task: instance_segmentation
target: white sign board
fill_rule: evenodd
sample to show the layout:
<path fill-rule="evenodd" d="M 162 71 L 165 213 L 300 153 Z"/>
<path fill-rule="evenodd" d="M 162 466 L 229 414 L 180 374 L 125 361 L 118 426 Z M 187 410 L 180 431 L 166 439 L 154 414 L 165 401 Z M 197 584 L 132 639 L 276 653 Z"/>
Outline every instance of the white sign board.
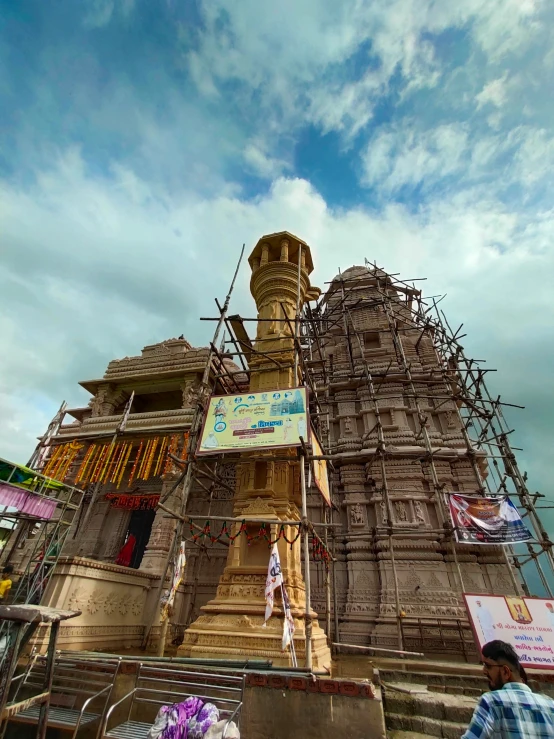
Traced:
<path fill-rule="evenodd" d="M 463 594 L 477 644 L 480 649 L 488 642 L 495 640 L 501 640 L 512 644 L 521 662 L 525 666 L 546 669 L 554 669 L 554 599 L 527 598 L 470 594 Z"/>

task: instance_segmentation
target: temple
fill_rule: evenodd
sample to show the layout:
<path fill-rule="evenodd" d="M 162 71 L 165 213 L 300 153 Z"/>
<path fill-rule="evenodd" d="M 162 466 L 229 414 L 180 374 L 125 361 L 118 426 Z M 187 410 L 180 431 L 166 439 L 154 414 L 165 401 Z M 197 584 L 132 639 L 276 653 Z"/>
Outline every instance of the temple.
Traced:
<path fill-rule="evenodd" d="M 87 492 L 81 512 L 74 520 L 57 567 L 42 601 L 45 605 L 81 609 L 83 616 L 63 626 L 59 642 L 63 648 L 137 648 L 142 644 L 146 623 L 155 622 L 150 636 L 154 641 L 159 633 L 156 594 L 167 560 L 176 522 L 156 506 L 162 496 L 169 506 L 178 505 L 180 488 L 173 490 L 180 472 L 168 453 L 178 458 L 186 453 L 188 435 L 208 354 L 208 348 L 193 348 L 183 337 L 144 347 L 142 355 L 111 361 L 103 378 L 79 383 L 92 395 L 88 406 L 65 411 L 74 421 L 63 423 L 51 441 L 50 455 L 42 471 L 55 478 L 73 481 Z M 209 557 L 195 546 L 188 554 L 188 579 L 177 595 L 168 641 L 182 640 L 183 624 L 195 617 L 203 603 L 213 594 L 227 554 L 223 546 L 211 549 Z M 214 485 L 210 499 L 200 485 L 193 486 L 188 512 L 227 514 L 232 505 L 230 492 L 222 485 Z M 34 540 L 30 537 L 17 550 L 12 560 L 17 568 L 32 550 Z M 220 464 L 219 480 L 234 482 L 234 464 Z M 131 393 L 135 393 L 125 427 L 112 443 Z M 220 392 L 229 390 L 211 379 Z M 225 359 L 232 371 L 236 365 Z"/>
<path fill-rule="evenodd" d="M 206 458 L 204 477 L 195 477 L 188 500 L 183 502 L 182 464 L 197 451 L 188 442 L 195 415 L 206 405 L 201 386 L 207 365 L 209 392 L 218 395 L 308 387 L 312 424 L 329 461 L 333 508 L 328 507 L 314 485 L 307 485 L 308 520 L 330 525 L 324 538 L 334 558 L 332 597 L 329 571 L 314 561 L 310 569 L 312 612 L 305 618 L 306 590 L 300 540 L 279 541 L 280 556 L 296 628 L 294 642 L 301 662 L 309 641 L 315 669 L 330 663 L 329 642 L 421 649 L 430 653 L 454 653 L 472 639 L 461 592 L 520 593 L 520 583 L 502 547 L 455 545 L 446 500 L 448 492 L 483 493 L 489 469 L 486 454 L 469 440 L 455 366 L 446 360 L 436 332 L 413 309 L 419 292 L 370 265 L 352 267 L 334 278 L 324 296 L 309 280 L 314 267 L 309 245 L 285 231 L 262 237 L 250 255 L 251 289 L 257 308 L 255 336 L 251 339 L 241 317 L 231 316 L 233 347 L 243 351 L 192 347 L 183 337 L 144 347 L 140 355 L 111 361 L 103 378 L 79 383 L 92 395 L 88 406 L 66 411 L 73 421 L 61 424 L 49 441 L 41 472 L 85 490 L 85 505 L 72 522 L 69 537 L 43 598 L 44 605 L 80 609 L 83 615 L 62 626 L 59 644 L 64 648 L 135 649 L 160 637 L 159 596 L 177 521 L 167 511 L 183 511 L 190 517 L 242 519 L 247 533 L 259 530 L 258 518 L 272 522 L 272 533 L 285 521 L 300 521 L 301 468 L 296 449 L 241 451 Z M 180 655 L 212 658 L 245 656 L 270 658 L 275 665 L 289 663 L 281 651 L 283 611 L 278 602 L 273 617 L 264 626 L 264 586 L 269 555 L 267 541 L 240 536 L 206 546 L 194 539 L 200 529 L 188 521 L 187 563 L 172 611 L 167 643 L 179 646 Z M 32 546 L 32 534 L 19 541 L 12 562 L 21 565 Z"/>
<path fill-rule="evenodd" d="M 394 283 L 383 270 L 357 265 L 336 276 L 319 308 L 319 331 L 310 345 L 312 357 L 321 349 L 324 362 L 313 363 L 314 383 L 327 387 L 321 397 L 322 409 L 329 421 L 322 425 L 323 442 L 333 456 L 332 478 L 336 504 L 341 511 L 342 533 L 336 548 L 336 601 L 341 642 L 397 647 L 400 615 L 404 647 L 446 652 L 458 649 L 468 622 L 460 592 L 514 593 L 514 584 L 502 547 L 455 546 L 443 536 L 450 523 L 444 495 L 456 491 L 471 494 L 481 493 L 488 470 L 485 452 L 472 448 L 452 388 L 452 375 L 446 373 L 433 333 L 416 326 L 412 303 L 418 290 Z M 324 609 L 324 591 L 321 585 L 314 590 L 314 608 Z M 317 494 L 311 494 L 312 519 L 317 521 L 321 506 Z"/>

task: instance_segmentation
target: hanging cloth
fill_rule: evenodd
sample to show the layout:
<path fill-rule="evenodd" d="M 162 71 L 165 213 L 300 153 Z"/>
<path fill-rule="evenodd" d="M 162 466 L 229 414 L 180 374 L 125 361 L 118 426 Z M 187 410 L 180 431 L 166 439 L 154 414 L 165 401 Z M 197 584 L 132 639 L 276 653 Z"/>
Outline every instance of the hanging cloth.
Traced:
<path fill-rule="evenodd" d="M 136 537 L 132 534 L 131 534 L 124 545 L 121 549 L 118 555 L 116 560 L 116 564 L 126 567 L 130 566 L 136 543 Z"/>

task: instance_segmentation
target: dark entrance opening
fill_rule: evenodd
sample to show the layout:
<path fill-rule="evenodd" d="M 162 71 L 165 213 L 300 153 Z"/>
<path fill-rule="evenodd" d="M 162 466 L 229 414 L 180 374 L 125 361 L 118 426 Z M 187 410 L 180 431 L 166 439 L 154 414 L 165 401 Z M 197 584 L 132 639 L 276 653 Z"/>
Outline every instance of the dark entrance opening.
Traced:
<path fill-rule="evenodd" d="M 155 515 L 155 510 L 136 510 L 131 513 L 128 529 L 125 540 L 127 540 L 132 534 L 136 540 L 129 567 L 137 569 L 140 565 L 150 536 Z"/>

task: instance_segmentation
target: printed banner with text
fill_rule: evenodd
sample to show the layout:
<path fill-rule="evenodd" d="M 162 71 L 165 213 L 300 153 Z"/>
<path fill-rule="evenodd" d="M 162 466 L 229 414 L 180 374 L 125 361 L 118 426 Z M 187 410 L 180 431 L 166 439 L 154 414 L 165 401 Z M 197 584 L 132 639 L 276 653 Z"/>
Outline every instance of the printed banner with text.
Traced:
<path fill-rule="evenodd" d="M 448 499 L 450 511 L 457 541 L 461 543 L 476 544 L 510 544 L 527 541 L 532 538 L 531 534 L 525 526 L 517 509 L 508 496 L 474 497 L 456 494 L 449 494 Z"/>
<path fill-rule="evenodd" d="M 476 640 L 480 650 L 487 643 L 494 640 L 502 640 L 512 644 L 522 664 L 527 667 L 554 669 L 554 599 L 546 599 L 519 597 L 464 594 L 464 598 Z"/>
<path fill-rule="evenodd" d="M 229 451 L 268 448 L 300 446 L 300 437 L 309 443 L 308 432 L 307 397 L 305 388 L 290 388 L 292 389 L 251 393 L 240 395 L 213 396 L 210 400 L 197 454 L 211 454 Z"/>

